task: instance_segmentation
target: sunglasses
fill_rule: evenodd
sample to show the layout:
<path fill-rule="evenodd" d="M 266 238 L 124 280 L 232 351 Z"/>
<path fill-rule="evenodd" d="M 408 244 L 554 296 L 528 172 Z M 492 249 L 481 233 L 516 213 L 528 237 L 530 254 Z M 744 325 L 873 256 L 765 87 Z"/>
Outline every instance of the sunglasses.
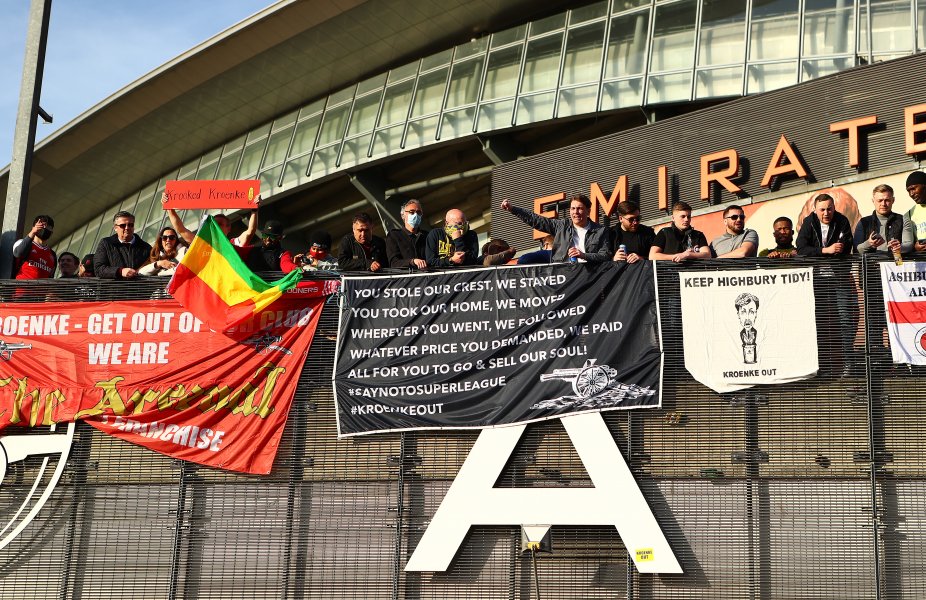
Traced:
<path fill-rule="evenodd" d="M 119 228 L 124 230 L 128 228 L 134 228 L 135 225 L 134 222 L 130 222 L 132 223 L 125 223 L 115 224 L 115 227 Z"/>
<path fill-rule="evenodd" d="M 637 223 L 641 222 L 639 217 L 631 216 L 624 216 L 620 218 L 624 218 L 627 222 L 632 223 Z"/>
<path fill-rule="evenodd" d="M 175 235 L 162 235 L 161 238 L 162 240 L 167 241 L 173 240 L 177 240 L 177 236 Z"/>
<path fill-rule="evenodd" d="M 734 220 L 736 221 L 744 219 L 744 215 L 730 215 L 725 218 L 729 219 Z"/>

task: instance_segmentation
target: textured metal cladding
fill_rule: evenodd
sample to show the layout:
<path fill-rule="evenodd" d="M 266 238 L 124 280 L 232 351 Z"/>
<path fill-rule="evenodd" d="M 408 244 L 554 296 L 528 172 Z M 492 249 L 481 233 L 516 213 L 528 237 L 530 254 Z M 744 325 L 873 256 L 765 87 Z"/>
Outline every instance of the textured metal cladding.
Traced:
<path fill-rule="evenodd" d="M 710 204 L 700 199 L 700 156 L 732 148 L 738 151 L 742 167 L 735 181 L 743 190 L 742 195 L 760 203 L 771 191 L 760 184 L 783 133 L 809 172 L 808 181 L 791 175 L 774 180 L 771 192 L 811 190 L 826 186 L 829 181 L 856 175 L 859 171 L 849 166 L 847 135 L 829 132 L 829 124 L 875 114 L 879 125 L 861 130 L 861 171 L 869 171 L 905 165 L 917 165 L 904 151 L 904 107 L 924 102 L 922 90 L 908 83 L 911 73 L 926 71 L 926 55 L 922 54 L 841 72 L 784 89 L 748 97 L 498 166 L 492 173 L 492 197 L 494 210 L 503 197 L 526 209 L 533 209 L 533 198 L 559 192 L 582 191 L 587 194 L 591 183 L 596 181 L 608 195 L 620 175 L 628 176 L 630 198 L 640 203 L 643 220 L 655 219 L 664 214 L 658 209 L 658 166 L 667 165 L 669 178 L 669 204 L 680 199 L 698 209 Z M 492 236 L 518 239 L 524 235 L 520 221 L 502 216 L 493 221 Z M 730 192 L 713 190 L 711 203 L 735 201 Z"/>

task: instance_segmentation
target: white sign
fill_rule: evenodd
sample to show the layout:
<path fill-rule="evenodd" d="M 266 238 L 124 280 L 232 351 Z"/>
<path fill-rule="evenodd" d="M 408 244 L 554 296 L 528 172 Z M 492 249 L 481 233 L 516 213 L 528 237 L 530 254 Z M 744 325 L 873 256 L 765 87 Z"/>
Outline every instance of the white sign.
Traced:
<path fill-rule="evenodd" d="M 809 378 L 816 374 L 818 367 L 812 267 L 797 269 L 766 269 L 746 271 L 697 272 L 679 273 L 684 345 L 685 366 L 696 380 L 719 393 L 734 391 L 761 384 L 778 384 Z"/>
<path fill-rule="evenodd" d="M 611 525 L 616 528 L 639 573 L 682 573 L 682 569 L 599 412 L 564 417 L 561 420 L 593 483 L 594 488 L 499 488 L 493 487 L 527 426 L 521 425 L 483 430 L 406 566 L 405 571 L 446 571 L 471 526 L 476 525 Z"/>
<path fill-rule="evenodd" d="M 890 344 L 893 362 L 921 365 L 926 365 L 926 262 L 904 262 L 900 267 L 891 262 L 880 263 L 882 285 Z"/>

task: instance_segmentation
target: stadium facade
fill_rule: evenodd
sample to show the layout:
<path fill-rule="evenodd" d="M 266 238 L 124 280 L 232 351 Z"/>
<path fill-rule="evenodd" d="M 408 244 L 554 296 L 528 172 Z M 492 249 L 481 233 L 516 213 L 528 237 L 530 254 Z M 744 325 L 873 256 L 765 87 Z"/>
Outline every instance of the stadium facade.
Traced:
<path fill-rule="evenodd" d="M 492 206 L 505 196 L 528 208 L 555 211 L 560 193 L 590 191 L 604 220 L 617 197 L 639 200 L 645 220 L 657 224 L 674 198 L 694 203 L 700 228 L 707 230 L 722 206 L 737 201 L 763 236 L 779 212 L 797 218 L 814 192 L 831 188 L 840 206 L 862 211 L 875 179 L 902 189 L 906 173 L 921 166 L 926 108 L 914 80 L 926 66 L 923 1 L 612 1 L 595 3 L 469 2 L 281 2 L 119 92 L 38 146 L 27 216 L 43 211 L 56 216 L 59 249 L 90 252 L 118 209 L 134 211 L 147 238 L 164 220 L 157 201 L 167 179 L 260 177 L 266 201 L 261 218 L 284 218 L 295 247 L 306 230 L 347 231 L 350 213 L 365 209 L 391 224 L 400 195 L 422 197 L 433 225 L 450 206 L 465 209 L 476 230 L 530 245 L 531 231 L 508 216 L 492 221 Z M 407 568 L 478 437 L 477 431 L 407 431 L 338 439 L 336 402 L 331 389 L 338 311 L 328 302 L 320 318 L 270 475 L 242 475 L 163 456 L 77 423 L 54 446 L 14 462 L 6 436 L 37 439 L 42 431 L 4 431 L 0 507 L 0 596 L 7 598 L 650 598 L 654 599 L 909 598 L 926 594 L 926 462 L 921 368 L 893 364 L 884 347 L 885 316 L 877 260 L 852 258 L 845 269 L 858 284 L 859 318 L 843 319 L 821 305 L 815 314 L 822 371 L 811 379 L 720 394 L 695 381 L 685 367 L 677 264 L 656 265 L 664 367 L 660 409 L 607 412 L 602 418 L 682 571 L 650 574 L 639 567 L 653 548 L 630 548 L 615 527 L 580 524 L 584 506 L 571 506 L 570 526 L 554 526 L 535 564 L 523 550 L 520 526 L 473 524 L 446 571 Z M 495 482 L 495 488 L 576 489 L 598 486 L 561 420 L 529 425 Z M 67 303 L 95 299 L 122 307 L 164 305 L 163 281 L 57 281 L 35 286 L 64 313 Z M 761 259 L 687 266 L 698 272 L 771 267 Z M 848 377 L 828 368 L 832 356 L 858 368 Z M 841 282 L 819 276 L 814 293 L 832 294 Z M 20 284 L 6 283 L 0 296 L 15 303 Z M 794 267 L 815 267 L 814 260 L 794 259 Z M 40 492 L 45 507 L 31 515 Z"/>

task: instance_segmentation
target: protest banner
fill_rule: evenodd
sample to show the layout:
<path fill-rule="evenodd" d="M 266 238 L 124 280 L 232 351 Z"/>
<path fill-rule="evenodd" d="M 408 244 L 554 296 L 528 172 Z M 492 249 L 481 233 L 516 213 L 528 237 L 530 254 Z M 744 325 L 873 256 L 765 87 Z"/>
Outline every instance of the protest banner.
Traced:
<path fill-rule="evenodd" d="M 324 295 L 293 294 L 282 297 L 247 324 L 255 328 L 239 342 L 219 332 L 213 332 L 174 301 L 7 303 L 0 314 L 0 429 L 11 425 L 34 426 L 83 420 L 99 430 L 172 457 L 229 470 L 266 474 L 271 469 L 295 390 L 324 302 Z"/>
<path fill-rule="evenodd" d="M 880 262 L 880 271 L 890 345 L 893 362 L 920 365 L 926 365 L 926 262 L 905 262 L 901 265 L 897 265 L 892 262 Z"/>
<path fill-rule="evenodd" d="M 168 180 L 165 187 L 166 200 L 162 207 L 178 210 L 185 209 L 257 209 L 255 200 L 260 193 L 260 180 Z"/>
<path fill-rule="evenodd" d="M 777 384 L 813 377 L 818 370 L 818 362 L 812 268 L 739 271 L 679 272 L 685 367 L 697 381 L 720 393 L 734 391 L 761 384 Z"/>
<path fill-rule="evenodd" d="M 580 264 L 469 270 L 449 273 L 387 277 L 345 277 L 343 282 L 337 358 L 333 375 L 341 436 L 392 430 L 481 427 L 546 419 L 579 412 L 660 406 L 662 355 L 659 343 L 653 267 L 649 262 L 640 264 L 610 263 L 598 266 Z"/>

